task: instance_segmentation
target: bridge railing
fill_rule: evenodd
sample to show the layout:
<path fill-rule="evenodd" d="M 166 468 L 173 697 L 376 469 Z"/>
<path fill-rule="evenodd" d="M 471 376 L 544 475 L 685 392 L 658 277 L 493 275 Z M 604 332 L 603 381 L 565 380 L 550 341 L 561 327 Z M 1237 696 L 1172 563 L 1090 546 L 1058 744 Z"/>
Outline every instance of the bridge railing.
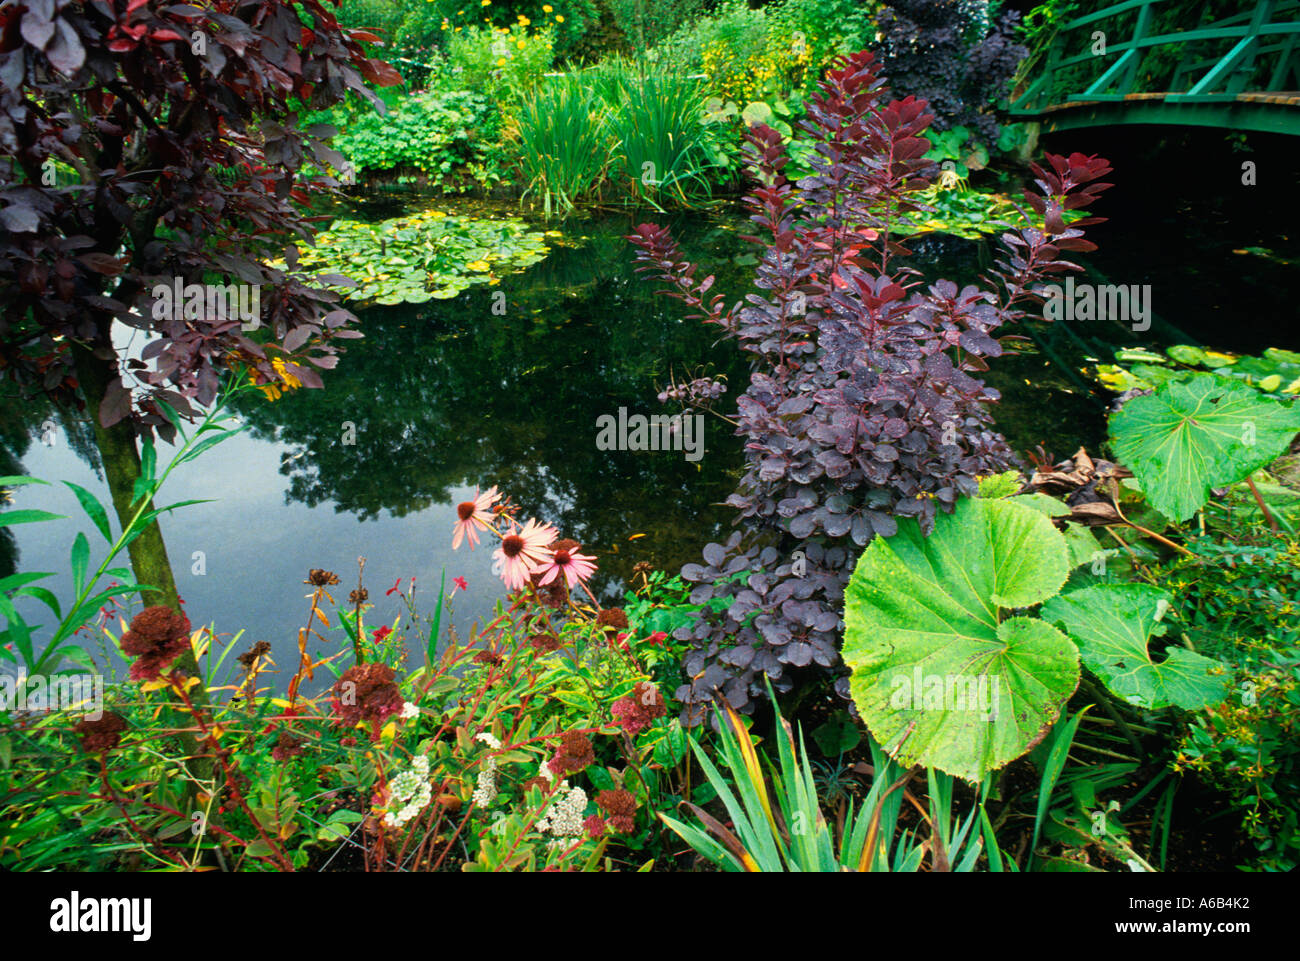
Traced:
<path fill-rule="evenodd" d="M 1058 28 L 1046 51 L 1033 67 L 1036 75 L 1012 101 L 1012 113 L 1035 114 L 1066 103 L 1115 101 L 1156 94 L 1171 103 L 1210 103 L 1237 99 L 1240 94 L 1300 92 L 1300 0 L 1258 0 L 1246 9 L 1216 19 L 1215 5 L 1209 0 L 1198 3 L 1187 0 L 1124 0 L 1067 21 Z"/>

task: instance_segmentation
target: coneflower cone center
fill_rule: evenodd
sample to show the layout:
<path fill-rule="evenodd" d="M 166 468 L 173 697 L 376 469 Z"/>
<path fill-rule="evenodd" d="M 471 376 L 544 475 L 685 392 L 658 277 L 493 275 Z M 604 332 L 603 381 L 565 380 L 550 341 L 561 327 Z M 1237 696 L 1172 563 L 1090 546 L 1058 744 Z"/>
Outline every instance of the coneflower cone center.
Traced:
<path fill-rule="evenodd" d="M 557 565 L 563 566 L 568 565 L 571 561 L 571 560 L 568 550 L 556 550 L 553 555 L 553 562 Z"/>
<path fill-rule="evenodd" d="M 463 502 L 458 505 L 457 510 L 458 517 L 462 521 L 467 521 L 472 517 L 476 510 L 476 506 L 474 502 Z"/>
<path fill-rule="evenodd" d="M 502 550 L 505 556 L 510 557 L 515 557 L 523 550 L 524 544 L 524 540 L 516 534 L 511 534 L 504 537 L 502 543 Z"/>

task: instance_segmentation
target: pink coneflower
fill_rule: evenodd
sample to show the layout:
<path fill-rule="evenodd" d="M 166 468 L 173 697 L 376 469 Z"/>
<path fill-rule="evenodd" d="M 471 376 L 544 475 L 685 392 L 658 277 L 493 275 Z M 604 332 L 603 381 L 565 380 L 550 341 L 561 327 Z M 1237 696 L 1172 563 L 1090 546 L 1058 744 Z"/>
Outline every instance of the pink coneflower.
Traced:
<path fill-rule="evenodd" d="M 552 558 L 548 545 L 557 538 L 558 531 L 549 524 L 541 524 L 531 517 L 524 525 L 503 536 L 501 544 L 493 554 L 500 565 L 502 579 L 509 590 L 521 590 L 526 586 L 530 573 Z"/>
<path fill-rule="evenodd" d="M 455 525 L 453 540 L 453 549 L 458 549 L 463 539 L 467 537 L 471 550 L 479 543 L 479 530 L 489 530 L 493 519 L 490 509 L 499 497 L 497 487 L 493 486 L 487 491 L 476 495 L 474 500 L 460 503 L 457 507 L 458 520 Z"/>
<path fill-rule="evenodd" d="M 596 570 L 595 557 L 578 553 L 579 543 L 569 539 L 562 539 L 551 545 L 552 558 L 537 571 L 544 576 L 537 583 L 541 586 L 548 584 L 562 573 L 570 591 L 580 582 L 586 582 Z"/>

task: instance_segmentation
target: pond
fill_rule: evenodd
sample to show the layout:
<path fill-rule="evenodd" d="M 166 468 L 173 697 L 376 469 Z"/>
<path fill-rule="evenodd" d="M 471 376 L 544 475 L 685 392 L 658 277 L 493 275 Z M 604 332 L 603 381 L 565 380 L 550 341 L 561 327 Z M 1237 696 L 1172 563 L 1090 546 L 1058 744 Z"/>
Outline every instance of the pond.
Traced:
<path fill-rule="evenodd" d="M 655 398 L 670 381 L 717 374 L 728 380 L 724 411 L 746 384 L 746 363 L 734 347 L 639 278 L 625 236 L 639 220 L 670 221 L 685 252 L 719 277 L 716 289 L 731 302 L 742 292 L 752 254 L 742 236 L 748 226 L 734 209 L 686 218 L 606 214 L 566 223 L 545 260 L 489 288 L 472 288 L 451 301 L 360 310 L 364 340 L 353 341 L 321 391 L 291 391 L 275 402 L 247 397 L 237 411 L 249 430 L 174 474 L 158 503 L 210 498 L 162 519 L 163 529 L 181 595 L 194 624 L 212 623 L 220 635 L 245 630 L 238 649 L 267 640 L 286 677 L 296 661 L 296 637 L 308 614 L 304 581 L 310 567 L 339 573 L 338 601 L 357 584 L 357 557 L 365 556 L 365 584 L 376 607 L 367 625 L 391 624 L 402 606 L 390 588 L 416 586 L 416 604 L 429 611 L 445 573 L 452 622 L 461 637 L 489 614 L 502 593 L 488 549 L 451 551 L 455 504 L 494 484 L 530 514 L 548 520 L 599 558 L 601 597 L 618 597 L 639 560 L 673 572 L 729 527 L 733 511 L 723 505 L 742 467 L 740 442 L 721 419 L 707 418 L 703 456 L 694 462 L 683 453 L 598 450 L 596 421 L 603 415 L 673 413 Z M 1115 323 L 1026 323 L 1027 352 L 995 360 L 988 380 L 1003 392 L 997 423 L 1018 452 L 1043 444 L 1058 460 L 1082 444 L 1095 448 L 1104 433 L 1105 403 L 1084 370 L 1118 344 L 1209 340 L 1217 347 L 1236 347 L 1206 302 L 1201 313 L 1180 311 L 1181 331 L 1160 320 L 1139 336 Z M 2 400 L 5 455 L 34 477 L 68 479 L 108 499 L 84 425 L 62 422 L 43 407 Z M 14 569 L 67 571 L 67 551 L 77 530 L 90 525 L 74 520 L 15 527 L 13 539 L 0 540 L 0 577 Z M 992 263 L 990 245 L 936 236 L 916 241 L 912 264 L 929 276 L 971 281 Z M 22 489 L 22 506 L 79 515 L 70 491 L 60 486 Z M 1127 254 L 1111 247 L 1103 269 L 1121 270 Z M 71 592 L 66 573 L 45 582 L 62 598 Z M 505 314 L 493 313 L 492 292 L 505 292 Z M 395 213 L 372 207 L 376 220 Z"/>

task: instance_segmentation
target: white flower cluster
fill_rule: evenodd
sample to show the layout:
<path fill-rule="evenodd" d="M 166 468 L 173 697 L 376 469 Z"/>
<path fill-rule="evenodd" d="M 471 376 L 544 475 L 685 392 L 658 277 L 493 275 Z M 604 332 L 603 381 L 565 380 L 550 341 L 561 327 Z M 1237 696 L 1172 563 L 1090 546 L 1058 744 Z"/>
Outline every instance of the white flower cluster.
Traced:
<path fill-rule="evenodd" d="M 411 768 L 396 775 L 389 785 L 390 792 L 389 809 L 384 816 L 385 825 L 391 827 L 400 827 L 420 813 L 431 801 L 431 786 L 429 780 L 429 761 L 427 755 L 418 755 L 413 758 Z"/>
<path fill-rule="evenodd" d="M 583 832 L 583 817 L 588 801 L 586 794 L 581 787 L 570 787 L 567 781 L 561 781 L 560 791 L 565 792 L 552 803 L 544 814 L 537 822 L 538 829 L 544 832 L 548 832 L 559 838 L 580 836 Z"/>
<path fill-rule="evenodd" d="M 482 767 L 477 777 L 476 788 L 473 794 L 473 802 L 480 808 L 489 808 L 497 795 L 497 763 L 494 757 L 489 756 L 484 759 Z M 489 732 L 481 732 L 475 736 L 475 740 L 485 743 L 493 750 L 499 749 L 501 745 L 499 739 Z"/>
<path fill-rule="evenodd" d="M 400 714 L 401 719 L 409 719 L 418 716 L 420 712 L 418 707 L 413 702 L 404 702 Z"/>

